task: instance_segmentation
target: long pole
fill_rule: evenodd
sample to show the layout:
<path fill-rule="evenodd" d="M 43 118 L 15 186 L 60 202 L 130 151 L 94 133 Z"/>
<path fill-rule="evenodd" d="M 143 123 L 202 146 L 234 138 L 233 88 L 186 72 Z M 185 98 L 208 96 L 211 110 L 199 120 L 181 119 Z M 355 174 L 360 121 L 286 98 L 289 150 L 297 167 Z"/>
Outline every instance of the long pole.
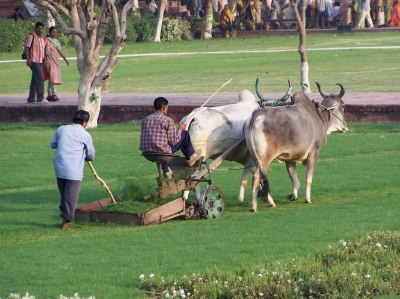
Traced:
<path fill-rule="evenodd" d="M 90 161 L 87 161 L 88 164 L 92 171 L 94 176 L 103 186 L 106 190 L 110 196 L 110 197 L 114 204 L 115 203 L 116 203 L 115 199 L 113 195 L 110 190 L 106 184 L 97 174 L 97 173 L 92 164 Z"/>
<path fill-rule="evenodd" d="M 219 89 L 220 90 L 226 85 L 232 81 L 232 79 L 230 79 L 219 88 L 204 102 L 193 115 L 191 115 L 190 119 L 193 119 L 194 115 L 195 115 L 199 112 L 201 108 L 205 106 L 214 95 L 218 93 Z M 186 119 L 185 124 L 187 121 Z"/>

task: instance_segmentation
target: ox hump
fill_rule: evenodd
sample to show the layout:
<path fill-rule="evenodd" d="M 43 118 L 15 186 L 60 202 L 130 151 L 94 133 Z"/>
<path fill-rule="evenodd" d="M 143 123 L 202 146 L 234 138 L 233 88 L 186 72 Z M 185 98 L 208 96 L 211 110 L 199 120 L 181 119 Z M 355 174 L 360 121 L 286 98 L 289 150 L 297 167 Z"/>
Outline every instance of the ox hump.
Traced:
<path fill-rule="evenodd" d="M 242 90 L 239 94 L 239 102 L 251 102 L 258 103 L 257 99 L 254 96 L 249 90 Z"/>
<path fill-rule="evenodd" d="M 299 91 L 299 92 L 294 93 L 291 98 L 291 100 L 292 104 L 297 105 L 303 105 L 312 106 L 313 108 L 314 104 L 313 103 L 309 98 L 304 92 Z"/>

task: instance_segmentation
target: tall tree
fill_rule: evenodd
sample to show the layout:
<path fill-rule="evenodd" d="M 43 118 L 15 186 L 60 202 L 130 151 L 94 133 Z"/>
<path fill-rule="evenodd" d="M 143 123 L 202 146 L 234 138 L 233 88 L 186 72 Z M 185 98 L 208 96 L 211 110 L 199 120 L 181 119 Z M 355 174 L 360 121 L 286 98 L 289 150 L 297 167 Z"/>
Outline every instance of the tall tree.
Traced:
<path fill-rule="evenodd" d="M 157 14 L 157 19 L 156 24 L 153 35 L 153 41 L 156 42 L 161 42 L 161 32 L 163 20 L 164 12 L 166 8 L 167 4 L 167 0 L 161 0 L 160 7 Z"/>
<path fill-rule="evenodd" d="M 204 0 L 204 4 L 203 5 L 206 17 L 205 18 L 205 24 L 207 29 L 205 33 L 203 33 L 203 38 L 209 39 L 212 38 L 212 31 L 213 13 L 213 5 L 212 0 Z"/>
<path fill-rule="evenodd" d="M 300 83 L 303 93 L 311 93 L 308 72 L 309 74 L 309 70 L 306 52 L 306 0 L 301 0 L 301 10 L 299 14 L 298 7 L 298 0 L 290 0 L 291 7 L 293 8 L 296 20 L 298 25 L 299 39 L 299 44 L 298 51 L 300 55 L 301 59 L 300 70 Z"/>
<path fill-rule="evenodd" d="M 77 67 L 80 74 L 80 79 L 78 89 L 78 109 L 82 109 L 88 111 L 91 117 L 88 127 L 97 127 L 97 122 L 101 106 L 101 98 L 103 94 L 107 93 L 110 87 L 110 82 L 111 74 L 116 65 L 117 61 L 116 56 L 125 45 L 126 35 L 126 22 L 127 12 L 132 9 L 138 9 L 137 0 L 128 0 L 124 5 L 119 15 L 118 14 L 115 0 L 101 0 L 101 6 L 96 14 L 95 9 L 94 0 L 82 0 L 78 1 L 68 0 L 32 0 L 30 1 L 45 10 L 49 11 L 58 24 L 61 28 L 65 35 L 72 35 L 73 42 L 77 56 Z M 114 35 L 112 46 L 103 59 L 100 60 L 101 51 L 103 46 L 107 28 L 111 21 L 113 25 Z M 66 16 L 69 22 L 64 22 L 62 15 Z"/>

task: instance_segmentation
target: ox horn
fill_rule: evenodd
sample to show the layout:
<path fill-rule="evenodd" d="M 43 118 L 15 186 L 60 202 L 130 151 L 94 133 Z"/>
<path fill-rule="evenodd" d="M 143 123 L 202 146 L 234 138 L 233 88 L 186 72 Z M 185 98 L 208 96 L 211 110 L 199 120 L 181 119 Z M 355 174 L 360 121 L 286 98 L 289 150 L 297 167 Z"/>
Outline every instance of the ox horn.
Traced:
<path fill-rule="evenodd" d="M 341 87 L 341 90 L 338 96 L 340 98 L 342 98 L 343 97 L 345 93 L 345 89 L 343 85 L 339 83 L 337 83 L 335 84 Z"/>
<path fill-rule="evenodd" d="M 327 95 L 323 92 L 321 87 L 319 83 L 317 82 L 315 82 L 318 88 L 320 95 L 324 98 L 328 97 L 330 95 Z"/>
<path fill-rule="evenodd" d="M 259 89 L 259 80 L 257 77 L 255 85 L 256 93 L 259 98 L 261 102 L 261 103 L 266 101 L 263 97 Z"/>
<path fill-rule="evenodd" d="M 289 98 L 292 91 L 292 85 L 289 79 L 288 82 L 288 89 L 284 96 L 282 98 L 274 99 L 265 99 L 262 95 L 259 88 L 259 79 L 257 78 L 255 85 L 256 93 L 260 100 L 260 106 L 278 106 L 278 104 L 284 102 Z"/>
<path fill-rule="evenodd" d="M 289 97 L 291 93 L 292 89 L 292 85 L 289 79 L 288 81 L 288 89 L 285 95 L 281 98 L 275 101 L 272 106 L 278 106 L 279 104 L 280 103 L 285 102 Z"/>

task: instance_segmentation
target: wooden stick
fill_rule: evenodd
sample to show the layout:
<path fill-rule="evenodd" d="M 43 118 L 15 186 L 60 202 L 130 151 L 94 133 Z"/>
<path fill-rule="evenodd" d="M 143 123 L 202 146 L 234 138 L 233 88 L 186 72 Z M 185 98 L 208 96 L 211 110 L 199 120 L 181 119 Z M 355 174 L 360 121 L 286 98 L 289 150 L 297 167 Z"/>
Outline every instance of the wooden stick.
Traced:
<path fill-rule="evenodd" d="M 233 151 L 244 142 L 245 138 L 243 135 L 239 140 L 227 150 L 213 161 L 209 166 L 210 167 L 204 169 L 199 173 L 197 175 L 191 183 L 191 188 L 192 188 L 200 182 L 198 182 L 194 180 L 200 179 L 206 174 L 208 173 L 208 169 L 211 173 L 214 170 L 221 164 L 225 161 L 226 157 L 228 157 L 232 152 Z"/>
<path fill-rule="evenodd" d="M 106 190 L 110 196 L 110 197 L 114 204 L 115 203 L 116 203 L 115 199 L 113 195 L 110 190 L 106 184 L 97 174 L 97 173 L 94 168 L 91 162 L 89 161 L 87 161 L 88 164 L 92 171 L 94 176 L 102 185 Z"/>
<path fill-rule="evenodd" d="M 204 107 L 213 96 L 218 93 L 219 89 L 220 90 L 226 85 L 232 81 L 232 79 L 230 79 L 214 92 L 214 94 L 213 94 L 206 100 L 202 106 L 200 106 L 196 112 L 189 118 L 192 119 L 193 119 L 194 115 L 195 115 L 199 112 L 202 107 Z"/>

